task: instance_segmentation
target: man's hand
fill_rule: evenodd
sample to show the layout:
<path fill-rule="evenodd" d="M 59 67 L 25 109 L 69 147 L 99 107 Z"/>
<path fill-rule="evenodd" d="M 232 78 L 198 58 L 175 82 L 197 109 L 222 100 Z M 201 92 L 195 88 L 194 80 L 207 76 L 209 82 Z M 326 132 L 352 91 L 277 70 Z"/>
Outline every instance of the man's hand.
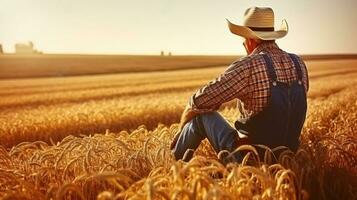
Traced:
<path fill-rule="evenodd" d="M 185 124 L 191 120 L 197 115 L 200 113 L 191 109 L 193 108 L 189 107 L 191 106 L 186 106 L 186 107 L 181 117 L 179 129 L 182 129 L 185 125 Z"/>

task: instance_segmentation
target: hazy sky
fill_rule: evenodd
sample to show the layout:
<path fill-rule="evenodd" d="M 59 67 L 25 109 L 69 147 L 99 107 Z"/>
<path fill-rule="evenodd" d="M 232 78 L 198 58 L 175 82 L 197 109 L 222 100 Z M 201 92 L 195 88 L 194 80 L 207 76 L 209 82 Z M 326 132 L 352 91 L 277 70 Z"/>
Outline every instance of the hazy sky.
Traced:
<path fill-rule="evenodd" d="M 48 53 L 137 54 L 157 54 L 162 50 L 171 51 L 175 54 L 244 54 L 242 39 L 230 33 L 227 27 L 225 17 L 240 25 L 245 9 L 251 6 L 268 6 L 273 8 L 275 12 L 275 22 L 278 26 L 284 18 L 288 21 L 290 30 L 286 37 L 277 41 L 281 48 L 298 53 L 357 53 L 357 11 L 357 0 L 273 0 L 267 1 L 235 0 L 98 0 L 0 0 L 0 43 L 4 45 L 4 50 L 8 52 L 14 51 L 14 44 L 18 42 L 33 41 L 37 49 Z"/>

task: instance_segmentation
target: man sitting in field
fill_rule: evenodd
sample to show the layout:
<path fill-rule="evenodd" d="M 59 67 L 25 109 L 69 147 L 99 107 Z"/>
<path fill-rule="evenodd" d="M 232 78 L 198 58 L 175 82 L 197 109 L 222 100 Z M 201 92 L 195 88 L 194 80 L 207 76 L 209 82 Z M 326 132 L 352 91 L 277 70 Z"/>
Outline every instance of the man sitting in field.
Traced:
<path fill-rule="evenodd" d="M 262 144 L 272 148 L 279 146 L 289 147 L 292 151 L 296 151 L 299 145 L 299 137 L 305 120 L 307 107 L 306 96 L 308 88 L 308 76 L 306 67 L 302 59 L 294 54 L 290 54 L 280 49 L 275 42 L 275 39 L 284 37 L 288 31 L 287 23 L 284 19 L 280 30 L 274 31 L 274 14 L 272 8 L 251 7 L 245 12 L 243 26 L 233 24 L 228 21 L 230 32 L 245 38 L 244 45 L 248 55 L 238 61 L 233 62 L 223 73 L 193 94 L 181 118 L 180 128 L 170 145 L 176 159 L 182 159 L 185 153 L 189 149 L 195 150 L 203 139 L 207 138 L 217 153 L 223 150 L 234 151 L 240 144 Z M 243 103 L 248 115 L 242 115 L 246 118 L 237 120 L 234 128 L 216 111 L 222 104 L 237 98 Z M 184 156 L 186 161 L 192 158 L 192 154 Z M 240 137 L 241 133 L 246 134 L 247 138 Z"/>

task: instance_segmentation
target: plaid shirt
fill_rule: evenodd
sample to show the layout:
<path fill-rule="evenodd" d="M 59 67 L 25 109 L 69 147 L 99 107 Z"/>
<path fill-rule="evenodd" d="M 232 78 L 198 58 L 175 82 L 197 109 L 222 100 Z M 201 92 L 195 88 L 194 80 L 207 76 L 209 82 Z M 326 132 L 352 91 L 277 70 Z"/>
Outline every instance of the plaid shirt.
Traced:
<path fill-rule="evenodd" d="M 221 104 L 238 98 L 244 105 L 245 114 L 255 114 L 263 110 L 267 104 L 270 94 L 270 78 L 268 77 L 266 64 L 262 54 L 268 54 L 272 60 L 277 76 L 278 81 L 286 83 L 290 83 L 295 80 L 297 80 L 297 75 L 292 61 L 287 52 L 281 50 L 275 42 L 267 42 L 261 44 L 249 55 L 232 63 L 223 73 L 193 94 L 189 102 L 189 106 L 194 110 L 201 112 L 213 111 L 218 109 L 221 105 Z M 307 70 L 305 64 L 300 57 L 299 62 L 302 68 L 303 78 L 303 84 L 307 93 L 309 85 Z"/>

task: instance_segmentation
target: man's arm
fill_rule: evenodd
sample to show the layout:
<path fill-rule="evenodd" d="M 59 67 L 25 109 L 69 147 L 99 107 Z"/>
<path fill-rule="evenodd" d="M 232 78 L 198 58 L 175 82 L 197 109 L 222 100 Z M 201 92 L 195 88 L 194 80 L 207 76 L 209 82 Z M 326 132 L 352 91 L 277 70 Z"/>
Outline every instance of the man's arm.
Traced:
<path fill-rule="evenodd" d="M 214 80 L 210 82 L 195 93 L 191 97 L 187 106 L 182 114 L 178 131 L 173 140 L 171 144 L 171 150 L 175 146 L 182 129 L 186 123 L 193 119 L 196 116 L 203 113 L 210 112 L 217 110 L 222 104 L 240 96 L 245 93 L 245 88 L 247 88 L 249 75 L 250 75 L 249 64 L 243 61 L 239 61 L 233 63 L 225 72 L 220 75 Z"/>
<path fill-rule="evenodd" d="M 238 61 L 234 62 L 221 74 L 215 79 L 209 82 L 204 86 L 194 93 L 191 97 L 188 104 L 185 109 L 181 117 L 180 124 L 181 128 L 189 121 L 197 115 L 203 113 L 210 112 L 218 110 L 220 106 L 224 103 L 229 101 L 235 98 L 238 98 L 243 95 L 247 92 L 248 81 L 250 74 L 250 70 L 249 63 L 250 59 L 246 59 L 247 57 L 245 59 Z"/>
<path fill-rule="evenodd" d="M 233 63 L 221 74 L 218 77 L 201 88 L 194 94 L 190 98 L 189 104 L 192 109 L 200 113 L 208 112 L 218 110 L 220 106 L 224 103 L 229 101 L 235 98 L 239 98 L 245 95 L 248 91 L 248 82 L 250 75 L 250 59 L 242 59 L 244 60 L 237 61 Z"/>

